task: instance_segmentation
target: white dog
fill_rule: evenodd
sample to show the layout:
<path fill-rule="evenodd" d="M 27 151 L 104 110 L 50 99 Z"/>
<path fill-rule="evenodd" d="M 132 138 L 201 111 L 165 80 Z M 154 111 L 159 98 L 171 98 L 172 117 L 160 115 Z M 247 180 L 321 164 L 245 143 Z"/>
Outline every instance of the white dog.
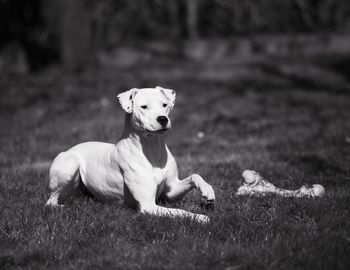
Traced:
<path fill-rule="evenodd" d="M 197 188 L 208 203 L 214 203 L 215 195 L 212 186 L 205 182 L 199 174 L 194 174 L 183 180 L 178 179 L 177 165 L 164 140 L 163 134 L 172 126 L 168 116 L 175 103 L 175 91 L 157 87 L 155 88 L 132 89 L 118 95 L 119 102 L 126 112 L 124 129 L 120 139 L 116 144 L 97 142 L 88 142 L 77 145 L 65 152 L 60 153 L 53 162 L 50 169 L 50 185 L 51 195 L 46 204 L 55 206 L 69 198 L 80 195 L 81 182 L 93 196 L 101 200 L 116 200 L 143 213 L 185 217 L 190 217 L 200 222 L 208 222 L 209 218 L 204 215 L 191 213 L 183 210 L 163 207 L 156 204 L 158 198 L 173 201 L 181 198 L 193 188 Z"/>

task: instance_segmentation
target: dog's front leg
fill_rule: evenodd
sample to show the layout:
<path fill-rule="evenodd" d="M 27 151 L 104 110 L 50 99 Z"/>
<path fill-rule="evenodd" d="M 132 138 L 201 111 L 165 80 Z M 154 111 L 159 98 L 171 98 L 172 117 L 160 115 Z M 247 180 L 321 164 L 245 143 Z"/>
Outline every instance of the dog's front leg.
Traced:
<path fill-rule="evenodd" d="M 202 198 L 212 203 L 215 199 L 215 194 L 213 189 L 211 185 L 206 182 L 199 174 L 193 174 L 188 177 L 182 180 L 176 179 L 172 179 L 166 182 L 166 189 L 164 195 L 165 199 L 172 201 L 180 199 L 185 196 L 188 192 L 194 188 L 197 188 L 201 192 Z"/>
<path fill-rule="evenodd" d="M 197 222 L 204 223 L 208 223 L 209 221 L 209 217 L 205 215 L 192 213 L 184 210 L 174 208 L 170 208 L 164 207 L 154 204 L 149 204 L 145 205 L 140 205 L 141 211 L 141 213 L 145 213 L 160 216 L 161 216 L 181 217 L 182 218 L 187 217 L 196 220 Z"/>
<path fill-rule="evenodd" d="M 135 201 L 138 209 L 141 213 L 145 213 L 160 216 L 183 217 L 188 217 L 202 223 L 206 223 L 210 220 L 207 216 L 199 214 L 191 213 L 184 210 L 159 206 L 155 203 L 156 199 L 156 195 L 157 187 L 156 182 L 152 180 L 152 174 L 143 173 L 142 175 L 137 173 L 135 170 L 128 170 L 124 175 L 125 190 L 124 195 L 124 202 L 126 203 L 129 201 Z M 132 200 L 128 199 L 132 196 Z"/>

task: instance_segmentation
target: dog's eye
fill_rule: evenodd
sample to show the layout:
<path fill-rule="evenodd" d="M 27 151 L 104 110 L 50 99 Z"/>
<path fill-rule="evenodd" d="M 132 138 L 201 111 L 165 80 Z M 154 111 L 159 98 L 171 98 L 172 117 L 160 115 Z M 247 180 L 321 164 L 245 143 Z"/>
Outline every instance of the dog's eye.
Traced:
<path fill-rule="evenodd" d="M 167 107 L 168 104 L 164 103 L 163 102 L 163 107 Z"/>
<path fill-rule="evenodd" d="M 147 105 L 144 105 L 140 107 L 143 109 L 147 109 L 148 108 Z"/>

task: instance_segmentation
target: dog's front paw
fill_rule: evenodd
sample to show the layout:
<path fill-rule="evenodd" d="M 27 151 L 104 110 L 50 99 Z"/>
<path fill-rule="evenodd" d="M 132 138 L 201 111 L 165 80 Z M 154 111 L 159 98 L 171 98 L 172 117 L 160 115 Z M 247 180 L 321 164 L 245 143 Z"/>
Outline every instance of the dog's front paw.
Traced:
<path fill-rule="evenodd" d="M 196 174 L 193 174 L 192 176 L 192 180 L 196 187 L 201 193 L 202 197 L 202 204 L 203 204 L 205 208 L 212 209 L 213 209 L 215 200 L 215 193 L 213 187 L 205 181 L 203 179 L 200 175 Z"/>
<path fill-rule="evenodd" d="M 202 201 L 201 205 L 204 209 L 209 210 L 214 210 L 215 200 L 215 194 L 213 188 L 209 184 L 205 184 L 207 185 L 201 190 L 202 194 Z"/>
<path fill-rule="evenodd" d="M 214 190 L 211 185 L 210 185 L 206 183 L 204 185 L 200 187 L 200 190 L 202 194 L 202 198 L 206 199 L 208 201 L 215 201 L 215 194 Z"/>
<path fill-rule="evenodd" d="M 195 218 L 196 221 L 200 223 L 205 224 L 209 223 L 210 220 L 208 216 L 199 214 L 197 214 Z"/>

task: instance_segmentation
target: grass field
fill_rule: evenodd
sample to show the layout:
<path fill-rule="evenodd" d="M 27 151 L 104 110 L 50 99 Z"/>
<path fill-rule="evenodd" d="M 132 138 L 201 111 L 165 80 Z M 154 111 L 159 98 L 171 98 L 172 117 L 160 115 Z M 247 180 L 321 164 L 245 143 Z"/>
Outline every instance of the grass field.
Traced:
<path fill-rule="evenodd" d="M 122 68 L 97 68 L 76 76 L 69 76 L 55 69 L 26 77 L 1 79 L 0 106 L 0 269 L 231 269 L 350 269 L 350 78 L 343 63 L 330 59 L 324 62 L 301 59 L 264 59 L 256 62 L 212 64 L 173 59 L 159 59 L 148 64 Z M 168 135 L 168 144 L 177 160 L 182 178 L 196 171 L 213 185 L 217 195 L 217 203 L 214 212 L 207 212 L 199 206 L 200 196 L 195 192 L 188 195 L 184 201 L 171 205 L 195 212 L 208 214 L 212 221 L 207 225 L 201 225 L 189 220 L 153 217 L 139 214 L 112 204 L 103 204 L 87 198 L 78 199 L 65 209 L 47 209 L 43 206 L 48 197 L 48 168 L 55 155 L 77 143 L 91 140 L 116 142 L 122 129 L 123 115 L 115 97 L 118 92 L 135 87 L 157 86 L 171 87 L 177 91 L 177 103 L 172 114 L 173 128 Z M 274 196 L 259 198 L 235 196 L 244 169 L 255 169 L 279 187 L 298 188 L 304 183 L 320 183 L 326 188 L 326 196 L 320 199 L 284 199 Z M 204 132 L 204 138 L 198 138 L 198 132 Z"/>

